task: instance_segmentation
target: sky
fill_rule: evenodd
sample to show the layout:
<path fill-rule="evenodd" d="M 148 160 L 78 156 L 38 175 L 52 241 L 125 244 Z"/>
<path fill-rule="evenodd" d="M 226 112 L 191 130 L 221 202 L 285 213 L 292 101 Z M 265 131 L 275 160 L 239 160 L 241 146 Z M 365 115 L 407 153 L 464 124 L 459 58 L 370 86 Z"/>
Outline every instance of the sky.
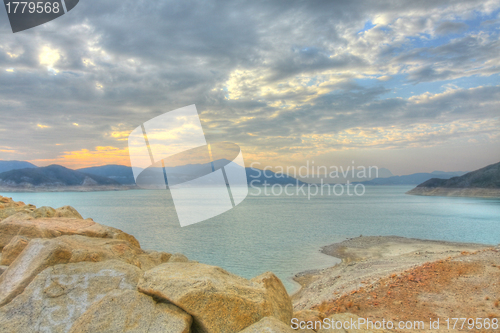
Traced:
<path fill-rule="evenodd" d="M 397 175 L 435 171 L 470 171 L 500 161 L 500 0 L 344 1 L 141 1 L 117 0 L 94 1 L 83 0 L 70 12 L 49 23 L 15 34 L 11 31 L 5 9 L 0 9 L 0 160 L 26 160 L 40 166 L 59 164 L 72 168 L 109 164 L 130 165 L 126 137 L 138 126 L 153 117 L 195 103 L 208 142 L 230 141 L 240 145 L 247 165 L 270 166 L 301 166 L 314 161 L 315 165 L 356 165 L 385 167 Z"/>

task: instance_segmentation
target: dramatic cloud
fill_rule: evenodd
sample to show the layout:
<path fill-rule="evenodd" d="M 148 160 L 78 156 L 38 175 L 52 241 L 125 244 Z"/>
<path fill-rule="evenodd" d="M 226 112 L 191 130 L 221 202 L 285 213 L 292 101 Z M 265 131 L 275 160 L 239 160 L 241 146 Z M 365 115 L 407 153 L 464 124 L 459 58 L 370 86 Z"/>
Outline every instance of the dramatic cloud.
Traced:
<path fill-rule="evenodd" d="M 103 2 L 83 1 L 71 12 L 47 24 L 12 35 L 5 11 L 0 11 L 0 159 L 27 159 L 39 164 L 60 163 L 71 166 L 127 162 L 127 134 L 141 123 L 164 112 L 196 103 L 208 139 L 233 141 L 241 145 L 250 161 L 260 159 L 298 163 L 302 159 L 335 151 L 354 149 L 402 149 L 412 147 L 430 147 L 466 141 L 499 145 L 500 0 L 426 1 L 217 1 L 149 2 L 125 0 L 110 0 Z"/>

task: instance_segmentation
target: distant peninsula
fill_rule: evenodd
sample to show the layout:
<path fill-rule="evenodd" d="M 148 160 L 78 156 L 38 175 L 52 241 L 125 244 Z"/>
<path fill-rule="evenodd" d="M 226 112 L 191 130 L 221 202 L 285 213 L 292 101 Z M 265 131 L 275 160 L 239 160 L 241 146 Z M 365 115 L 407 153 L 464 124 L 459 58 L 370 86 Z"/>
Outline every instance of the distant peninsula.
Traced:
<path fill-rule="evenodd" d="M 406 194 L 429 196 L 446 196 L 469 197 L 500 198 L 500 162 L 499 162 L 461 176 L 448 179 L 433 178 L 424 182 L 408 192 Z"/>

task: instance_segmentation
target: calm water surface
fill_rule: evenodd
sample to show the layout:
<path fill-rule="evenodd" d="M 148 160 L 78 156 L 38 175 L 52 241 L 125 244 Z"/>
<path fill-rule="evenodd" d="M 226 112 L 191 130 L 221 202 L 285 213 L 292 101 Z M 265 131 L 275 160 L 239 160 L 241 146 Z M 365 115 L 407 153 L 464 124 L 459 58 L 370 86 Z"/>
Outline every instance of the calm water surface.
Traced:
<path fill-rule="evenodd" d="M 309 200 L 303 196 L 255 196 L 256 190 L 251 190 L 246 200 L 234 209 L 204 222 L 182 228 L 180 226 L 168 191 L 137 190 L 131 191 L 37 193 L 0 193 L 16 200 L 36 205 L 57 207 L 68 205 L 75 207 L 84 218 L 91 217 L 97 222 L 117 228 L 134 235 L 145 249 L 151 249 L 173 253 L 178 252 L 186 254 L 190 259 L 222 267 L 233 273 L 249 278 L 267 271 L 272 271 L 280 277 L 290 292 L 296 291 L 297 285 L 290 279 L 294 274 L 304 270 L 327 267 L 337 263 L 337 259 L 319 253 L 319 247 L 351 237 L 374 235 L 392 235 L 428 239 L 495 244 L 500 243 L 500 199 L 425 197 L 404 195 L 412 186 L 367 186 L 365 196 L 315 196 Z"/>

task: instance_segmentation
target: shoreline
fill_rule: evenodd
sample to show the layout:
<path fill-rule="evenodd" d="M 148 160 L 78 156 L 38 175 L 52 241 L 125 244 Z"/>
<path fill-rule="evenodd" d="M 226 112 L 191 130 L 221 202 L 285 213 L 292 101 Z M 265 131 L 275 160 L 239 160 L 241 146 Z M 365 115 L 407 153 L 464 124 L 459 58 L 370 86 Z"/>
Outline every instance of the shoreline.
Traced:
<path fill-rule="evenodd" d="M 434 188 L 426 187 L 416 187 L 405 193 L 409 195 L 430 196 L 458 197 L 485 198 L 489 198 L 493 199 L 500 198 L 500 189 L 490 188 L 455 188 L 433 187 Z"/>
<path fill-rule="evenodd" d="M 381 279 L 392 274 L 397 274 L 433 261 L 440 260 L 465 253 L 473 252 L 494 247 L 494 245 L 471 243 L 452 242 L 439 240 L 428 240 L 395 236 L 360 236 L 321 247 L 321 252 L 341 260 L 339 264 L 328 268 L 304 271 L 294 275 L 293 280 L 301 285 L 300 289 L 291 295 L 295 311 L 314 308 L 334 297 L 338 298 L 348 294 L 362 287 L 375 283 Z"/>

